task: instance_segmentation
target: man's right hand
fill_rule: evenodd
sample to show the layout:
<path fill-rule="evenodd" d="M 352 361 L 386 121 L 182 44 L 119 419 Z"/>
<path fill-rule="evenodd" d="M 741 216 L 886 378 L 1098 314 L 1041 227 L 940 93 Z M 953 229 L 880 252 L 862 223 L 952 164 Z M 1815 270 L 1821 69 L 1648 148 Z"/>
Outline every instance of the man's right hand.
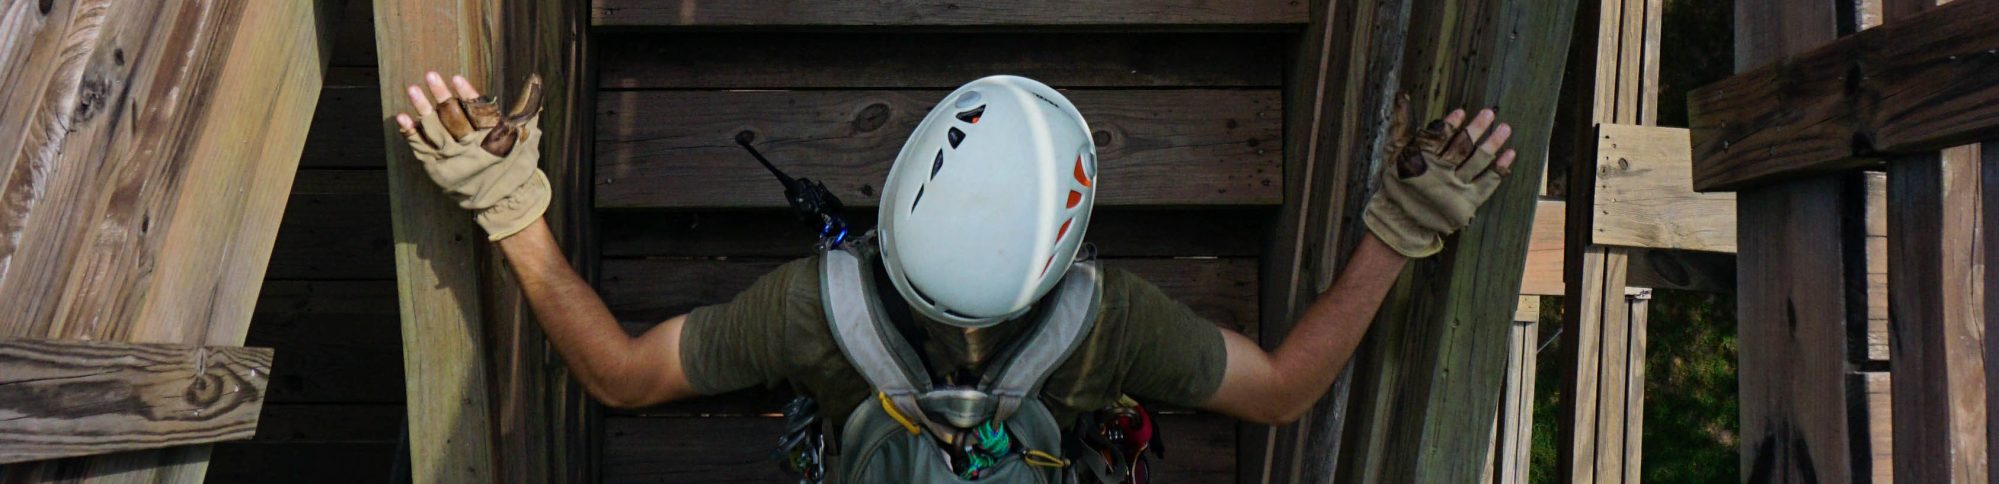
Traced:
<path fill-rule="evenodd" d="M 1407 96 L 1399 97 L 1391 126 L 1387 159 L 1380 163 L 1381 188 L 1370 201 L 1363 219 L 1373 234 L 1398 253 L 1411 258 L 1433 255 L 1442 249 L 1444 236 L 1466 227 L 1477 208 L 1489 198 L 1509 172 L 1516 153 L 1510 149 L 1501 150 L 1511 135 L 1511 128 L 1503 122 L 1494 127 L 1495 115 L 1490 109 L 1482 110 L 1467 123 L 1465 111 L 1460 109 L 1430 123 L 1412 137 Z"/>
<path fill-rule="evenodd" d="M 538 77 L 530 76 L 510 113 L 502 117 L 496 99 L 481 96 L 462 75 L 451 78 L 456 91 L 446 88 L 443 78 L 434 71 L 425 75 L 430 93 L 439 99 L 434 105 L 416 84 L 407 89 L 417 117 L 399 113 L 396 117 L 400 130 L 429 177 L 463 208 L 473 211 L 476 222 L 496 241 L 518 233 L 543 215 L 551 198 L 550 182 L 538 168 L 540 85 Z"/>

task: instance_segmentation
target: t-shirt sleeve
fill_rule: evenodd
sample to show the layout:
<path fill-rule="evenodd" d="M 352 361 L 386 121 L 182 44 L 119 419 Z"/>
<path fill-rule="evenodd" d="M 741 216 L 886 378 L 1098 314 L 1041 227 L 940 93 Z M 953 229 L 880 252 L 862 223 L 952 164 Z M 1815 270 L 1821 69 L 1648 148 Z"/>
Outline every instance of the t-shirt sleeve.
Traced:
<path fill-rule="evenodd" d="M 1124 392 L 1138 398 L 1180 406 L 1195 407 L 1205 403 L 1218 389 L 1226 370 L 1226 353 L 1220 329 L 1185 305 L 1169 297 L 1153 284 L 1127 272 L 1106 271 L 1105 291 L 1108 297 L 1120 297 L 1124 321 L 1123 354 L 1127 355 L 1122 386 Z"/>
<path fill-rule="evenodd" d="M 788 263 L 763 276 L 729 302 L 697 308 L 689 313 L 682 329 L 680 355 L 682 366 L 693 389 L 703 395 L 713 395 L 760 385 L 771 386 L 781 383 L 790 369 L 784 346 L 797 312 L 792 307 L 804 303 L 817 304 L 817 258 L 808 258 Z"/>

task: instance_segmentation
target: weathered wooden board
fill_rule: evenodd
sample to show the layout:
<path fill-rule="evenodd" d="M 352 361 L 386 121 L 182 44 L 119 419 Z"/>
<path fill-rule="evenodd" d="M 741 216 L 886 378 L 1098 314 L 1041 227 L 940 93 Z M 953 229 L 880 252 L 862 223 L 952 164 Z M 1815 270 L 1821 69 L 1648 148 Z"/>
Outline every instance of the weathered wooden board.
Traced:
<path fill-rule="evenodd" d="M 1528 253 L 1523 272 L 1523 278 L 1520 292 L 1524 295 L 1549 296 L 1562 296 L 1565 291 L 1563 279 L 1565 219 L 1566 204 L 1560 200 L 1538 200 L 1536 206 L 1536 212 L 1528 247 Z"/>
<path fill-rule="evenodd" d="M 791 174 L 822 181 L 850 207 L 876 205 L 880 183 L 909 134 L 943 91 L 638 91 L 603 93 L 597 106 L 596 197 L 598 207 L 786 207 L 780 188 L 732 139 L 743 131 L 754 135 L 759 149 Z M 1123 90 L 1066 92 L 1088 119 L 1097 143 L 1103 187 L 1097 206 L 1276 204 L 1281 198 L 1281 108 L 1276 90 Z"/>
<path fill-rule="evenodd" d="M 604 257 L 801 257 L 811 254 L 817 231 L 796 219 L 794 213 L 770 210 L 684 211 L 616 211 L 600 212 Z M 1145 209 L 1106 209 L 1093 212 L 1086 241 L 1096 247 L 1098 255 L 1106 257 L 1257 257 L 1269 213 L 1267 209 L 1170 210 Z M 857 226 L 875 226 L 874 210 L 860 210 L 849 218 Z"/>
<path fill-rule="evenodd" d="M 1565 57 L 1548 53 L 1567 52 L 1577 2 L 1526 0 L 1466 1 L 1417 1 L 1411 10 L 1410 39 L 1449 39 L 1419 50 L 1399 84 L 1413 94 L 1418 117 L 1439 116 L 1455 107 L 1497 106 L 1514 129 L 1511 145 L 1520 153 L 1510 178 L 1479 211 L 1469 227 L 1449 241 L 1443 254 L 1411 264 L 1412 277 L 1401 282 L 1383 307 L 1381 324 L 1371 338 L 1377 366 L 1357 368 L 1353 408 L 1349 411 L 1347 448 L 1338 473 L 1349 482 L 1467 482 L 1478 478 L 1489 457 L 1493 416 L 1499 409 L 1507 359 L 1509 322 L 1516 304 L 1553 123 Z M 1380 372 L 1367 384 L 1358 375 Z"/>
<path fill-rule="evenodd" d="M 1509 337 L 1509 361 L 1501 407 L 1496 419 L 1491 470 L 1481 482 L 1512 484 L 1529 483 L 1533 444 L 1533 416 L 1535 404 L 1538 351 L 1540 347 L 1539 324 L 1540 296 L 1522 296 Z"/>
<path fill-rule="evenodd" d="M 327 35 L 318 21 L 331 2 L 218 2 L 13 1 L 0 10 L 0 102 L 0 190 L 0 301 L 0 337 L 58 338 L 213 346 L 241 346 L 323 73 Z M 130 480 L 199 480 L 208 464 L 208 446 L 181 447 L 9 467 L 9 481 L 24 482 L 111 475 Z"/>
<path fill-rule="evenodd" d="M 1894 468 L 1896 480 L 1906 482 L 1986 482 L 1985 404 L 1983 350 L 1983 312 L 1976 250 L 1978 233 L 1978 146 L 1965 146 L 1926 155 L 1911 155 L 1893 160 L 1888 172 L 1888 264 L 1891 359 L 1895 380 L 1893 395 Z"/>
<path fill-rule="evenodd" d="M 839 0 L 811 0 L 776 3 L 722 1 L 592 0 L 591 15 L 594 26 L 613 27 L 657 26 L 692 27 L 736 26 L 777 27 L 836 26 L 930 26 L 1027 27 L 1069 25 L 1142 26 L 1270 26 L 1305 23 L 1305 2 L 1286 0 L 1171 0 L 1165 1 L 1109 0 L 1068 1 L 1052 0 L 995 3 L 936 0 L 903 0 L 859 3 Z"/>
<path fill-rule="evenodd" d="M 1738 192 L 1738 232 L 1738 345 L 1755 350 L 1738 353 L 1742 477 L 1753 482 L 1845 482 L 1854 479 L 1849 420 L 1847 368 L 1847 328 L 1860 323 L 1848 320 L 1864 302 L 1847 297 L 1852 281 L 1864 279 L 1844 262 L 1864 257 L 1862 244 L 1847 235 L 1860 232 L 1862 182 L 1853 174 L 1794 179 L 1778 185 Z M 1838 30 L 1834 4 L 1809 0 L 1783 0 L 1738 5 L 1735 22 L 1737 73 L 1833 41 Z M 1707 162 L 1705 125 L 1695 121 L 1696 185 Z M 1744 98 L 1743 102 L 1765 102 L 1769 99 Z"/>
<path fill-rule="evenodd" d="M 486 238 L 468 215 L 431 183 L 406 144 L 385 143 L 403 341 L 410 342 L 403 355 L 412 475 L 416 482 L 496 482 L 495 419 L 491 411 L 487 362 L 483 349 L 491 315 L 480 299 L 487 293 L 480 274 L 482 261 L 474 248 Z M 477 1 L 374 0 L 375 40 L 380 69 L 378 103 L 384 116 L 409 109 L 405 86 L 421 83 L 425 72 L 462 73 L 475 84 L 497 90 L 508 84 L 489 77 L 497 70 L 490 40 L 499 34 L 498 5 Z M 385 140 L 402 139 L 393 122 L 384 118 L 378 125 Z"/>
<path fill-rule="evenodd" d="M 1690 183 L 1691 165 L 1688 131 L 1684 129 L 1607 123 L 1598 126 L 1598 135 L 1592 230 L 1592 244 L 1732 253 L 1736 250 L 1735 196 L 1731 193 L 1695 193 Z"/>
<path fill-rule="evenodd" d="M 1999 143 L 1987 142 L 1980 147 L 1982 157 L 1979 186 L 1980 196 L 1980 222 L 1982 243 L 1976 256 L 1983 265 L 1982 287 L 1983 291 L 1982 303 L 1985 317 L 1983 324 L 1984 335 L 1983 358 L 1986 363 L 1985 388 L 1987 423 L 1986 431 L 1988 458 L 1999 446 L 1999 335 L 1999 308 L 1999 236 L 1992 233 L 1999 228 Z"/>
<path fill-rule="evenodd" d="M 1864 250 L 1866 260 L 1865 269 L 1866 284 L 1865 359 L 1875 361 L 1887 361 L 1890 357 L 1888 293 L 1888 264 L 1887 179 L 1885 172 L 1870 171 L 1862 174 L 1864 187 L 1864 230 L 1866 235 Z"/>
<path fill-rule="evenodd" d="M 398 325 L 395 283 L 391 280 L 351 281 L 272 281 L 265 282 L 246 345 L 274 348 L 280 356 L 279 364 L 273 371 L 266 401 L 277 403 L 355 403 L 398 404 L 405 399 L 401 362 L 402 346 Z"/>
<path fill-rule="evenodd" d="M 1760 66 L 1690 93 L 1689 106 L 1695 161 L 1695 188 L 1704 191 L 1737 189 L 1775 180 L 1877 164 L 1882 154 L 1916 153 L 1999 136 L 1999 82 L 1999 64 L 1990 52 L 1999 47 L 1999 3 L 1962 0 L 1830 42 L 1806 46 L 1792 55 L 1758 57 L 1748 66 Z"/>
<path fill-rule="evenodd" d="M 719 32 L 711 33 L 612 33 L 601 36 L 599 86 L 605 89 L 851 89 L 910 88 L 951 89 L 970 80 L 998 73 L 1027 76 L 1059 88 L 1211 87 L 1279 87 L 1282 83 L 1283 35 L 1268 33 L 1014 33 L 916 32 L 885 35 L 874 33 L 815 33 Z"/>
<path fill-rule="evenodd" d="M 0 339 L 0 404 L 0 464 L 242 439 L 254 436 L 271 369 L 272 351 L 264 348 L 217 347 L 35 339 Z"/>
<path fill-rule="evenodd" d="M 776 482 L 788 479 L 768 457 L 783 429 L 782 418 L 765 417 L 690 418 L 668 417 L 613 417 L 604 419 L 604 478 L 606 483 L 669 482 Z M 1154 474 L 1159 482 L 1226 482 L 1233 478 L 1236 465 L 1236 427 L 1233 419 L 1211 414 L 1163 414 L 1156 420 L 1169 457 L 1152 459 Z"/>
<path fill-rule="evenodd" d="M 1873 483 L 1890 483 L 1894 481 L 1892 416 L 1892 378 L 1890 372 L 1865 372 L 1854 375 L 1851 385 L 1863 392 L 1865 414 L 1856 419 L 1856 425 L 1863 421 L 1866 435 L 1865 446 L 1864 452 L 1856 452 L 1854 457 L 1867 459 L 1869 463 L 1869 477 Z"/>
<path fill-rule="evenodd" d="M 726 302 L 787 259 L 608 259 L 603 262 L 603 277 L 598 289 L 613 313 L 631 329 L 642 329 L 702 305 Z M 1144 259 L 1105 259 L 1104 268 L 1115 270 L 1126 270 L 1159 286 L 1165 293 L 1217 324 L 1252 336 L 1257 334 L 1257 285 L 1255 260 L 1244 258 L 1201 259 Z"/>

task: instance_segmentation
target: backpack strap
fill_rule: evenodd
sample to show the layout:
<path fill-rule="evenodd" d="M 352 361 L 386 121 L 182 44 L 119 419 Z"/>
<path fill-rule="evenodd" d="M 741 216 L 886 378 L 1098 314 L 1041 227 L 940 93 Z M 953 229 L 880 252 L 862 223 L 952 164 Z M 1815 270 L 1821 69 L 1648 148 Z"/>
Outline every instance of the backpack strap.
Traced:
<path fill-rule="evenodd" d="M 994 419 L 1004 421 L 1018 411 L 1023 401 L 1037 395 L 1054 368 L 1070 355 L 1094 326 L 1101 297 L 1101 276 L 1099 268 L 1093 262 L 1079 262 L 1073 264 L 1050 298 L 1043 300 L 1054 304 L 1040 320 L 1038 327 L 1024 340 L 1016 342 L 1012 354 L 1002 360 L 1006 362 L 986 390 L 999 399 Z"/>
<path fill-rule="evenodd" d="M 937 427 L 925 417 L 918 404 L 917 397 L 931 388 L 929 378 L 917 378 L 909 369 L 917 357 L 897 333 L 884 330 L 883 314 L 878 300 L 868 292 L 871 287 L 870 274 L 862 265 L 862 257 L 847 250 L 834 250 L 824 253 L 821 274 L 822 299 L 836 343 L 852 364 L 873 387 L 881 392 L 886 404 L 902 415 L 916 418 L 928 427 Z"/>

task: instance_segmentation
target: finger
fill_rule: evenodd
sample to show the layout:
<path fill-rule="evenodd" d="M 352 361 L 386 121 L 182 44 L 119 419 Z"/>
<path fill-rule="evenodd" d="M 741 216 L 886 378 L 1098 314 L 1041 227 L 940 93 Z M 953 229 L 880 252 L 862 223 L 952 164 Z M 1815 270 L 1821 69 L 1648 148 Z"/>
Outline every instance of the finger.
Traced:
<path fill-rule="evenodd" d="M 436 71 L 426 72 L 425 80 L 431 94 L 439 103 L 454 98 L 443 79 Z"/>
<path fill-rule="evenodd" d="M 1445 124 L 1442 126 L 1437 126 L 1433 121 L 1431 129 L 1439 129 L 1449 131 L 1455 131 L 1463 124 L 1466 113 L 1461 109 L 1457 109 L 1452 111 L 1440 120 Z"/>
<path fill-rule="evenodd" d="M 520 130 L 516 128 L 514 124 L 510 123 L 501 125 L 490 130 L 482 141 L 481 146 L 485 151 L 494 155 L 504 157 L 510 153 L 519 139 Z"/>
<path fill-rule="evenodd" d="M 1389 129 L 1388 142 L 1392 148 L 1388 151 L 1391 155 L 1398 151 L 1401 144 L 1406 143 L 1407 139 L 1411 136 L 1410 131 L 1411 119 L 1413 118 L 1409 95 L 1405 92 L 1400 94 L 1396 97 L 1389 121 Z"/>
<path fill-rule="evenodd" d="M 411 102 L 418 117 L 428 116 L 434 113 L 434 105 L 418 86 L 414 85 L 408 85 L 406 92 Z"/>
<path fill-rule="evenodd" d="M 1493 171 L 1502 176 L 1509 175 L 1517 153 L 1513 149 L 1509 149 L 1499 155 L 1498 159 L 1493 165 Z"/>
<path fill-rule="evenodd" d="M 526 122 L 527 118 L 539 113 L 542 103 L 542 82 L 538 74 L 531 74 L 517 95 L 515 103 L 508 115 L 509 121 L 518 125 Z"/>
<path fill-rule="evenodd" d="M 1482 143 L 1478 147 L 1477 151 L 1466 157 L 1466 161 L 1458 168 L 1458 174 L 1465 180 L 1479 175 L 1488 169 L 1495 160 L 1498 149 L 1511 134 L 1510 124 L 1501 123 L 1494 127 L 1490 136 Z"/>
<path fill-rule="evenodd" d="M 457 97 L 463 100 L 474 100 L 480 97 L 479 93 L 467 79 L 461 75 L 455 75 L 451 77 L 450 82 L 455 91 Z"/>
<path fill-rule="evenodd" d="M 1489 153 L 1498 153 L 1510 139 L 1511 131 L 1510 125 L 1506 123 L 1499 123 L 1493 130 L 1491 134 L 1479 146 L 1479 150 Z"/>
<path fill-rule="evenodd" d="M 400 132 L 406 136 L 413 135 L 416 133 L 415 121 L 407 114 L 399 113 L 394 118 L 399 128 Z"/>
<path fill-rule="evenodd" d="M 1482 110 L 1465 125 L 1463 130 L 1456 134 L 1446 147 L 1445 156 L 1447 162 L 1455 164 L 1462 164 L 1472 152 L 1475 143 L 1490 127 L 1494 119 L 1493 113 L 1489 110 Z"/>
<path fill-rule="evenodd" d="M 445 127 L 453 140 L 461 140 L 468 134 L 472 133 L 474 129 L 471 121 L 469 120 L 461 100 L 454 97 L 441 101 L 436 108 L 439 119 Z"/>
<path fill-rule="evenodd" d="M 502 122 L 503 118 L 500 108 L 496 99 L 491 96 L 482 96 L 471 100 L 464 103 L 464 107 L 471 122 L 476 129 L 482 129 L 493 128 Z"/>

